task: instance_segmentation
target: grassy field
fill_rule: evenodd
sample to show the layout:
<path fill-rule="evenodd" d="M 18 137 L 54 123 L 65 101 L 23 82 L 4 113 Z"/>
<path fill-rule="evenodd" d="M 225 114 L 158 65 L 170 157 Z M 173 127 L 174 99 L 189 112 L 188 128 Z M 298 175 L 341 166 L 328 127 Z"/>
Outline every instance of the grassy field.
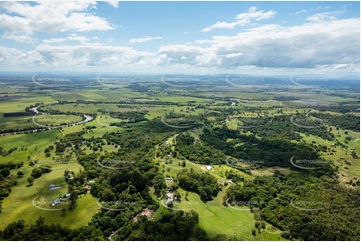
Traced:
<path fill-rule="evenodd" d="M 54 102 L 51 97 L 47 96 L 24 96 L 24 98 L 14 99 L 6 101 L 0 101 L 0 108 L 1 112 L 5 113 L 16 112 L 24 112 L 26 107 L 30 106 L 31 104 L 35 105 L 36 103 L 40 103 L 49 104 Z"/>
<path fill-rule="evenodd" d="M 212 201 L 205 202 L 201 201 L 198 195 L 192 192 L 189 192 L 188 201 L 184 198 L 185 191 L 179 188 L 182 198 L 181 203 L 174 203 L 174 209 L 181 209 L 185 211 L 195 210 L 199 215 L 199 222 L 198 227 L 206 230 L 208 235 L 212 237 L 222 233 L 232 240 L 278 240 L 282 239 L 280 235 L 282 231 L 269 232 L 269 229 L 263 229 L 260 234 L 258 231 L 254 237 L 251 233 L 256 221 L 251 211 L 245 207 L 228 207 L 223 205 L 222 202 L 224 196 L 224 192 L 220 192 Z M 160 212 L 167 209 L 162 205 L 159 210 L 151 216 L 154 218 L 158 217 Z M 266 224 L 266 228 L 270 226 L 267 222 Z M 165 204 L 164 199 L 161 203 Z"/>
<path fill-rule="evenodd" d="M 0 122 L 0 130 L 14 129 L 19 128 L 19 129 L 28 128 L 37 128 L 42 127 L 36 124 L 37 123 L 41 125 L 45 125 L 50 127 L 53 126 L 59 126 L 59 125 L 64 123 L 68 124 L 78 122 L 82 120 L 82 117 L 73 115 L 36 115 L 35 117 L 33 116 L 13 117 L 2 118 Z M 33 122 L 33 117 L 34 117 L 35 122 Z"/>
<path fill-rule="evenodd" d="M 47 223 L 57 223 L 68 226 L 72 228 L 80 227 L 87 224 L 100 207 L 96 204 L 96 199 L 89 195 L 83 196 L 78 200 L 78 206 L 72 211 L 66 211 L 65 215 L 62 215 L 62 211 L 45 211 L 35 207 L 32 202 L 34 198 L 43 199 L 48 202 L 38 205 L 41 207 L 50 208 L 50 201 L 54 200 L 59 194 L 64 194 L 68 191 L 63 176 L 65 168 L 78 173 L 80 166 L 73 157 L 68 164 L 63 164 L 52 162 L 51 158 L 44 157 L 44 149 L 62 135 L 58 130 L 45 131 L 47 132 L 0 137 L 0 142 L 3 148 L 7 150 L 11 148 L 18 147 L 18 149 L 9 155 L 1 158 L 0 162 L 3 163 L 11 161 L 24 161 L 24 166 L 16 170 L 11 170 L 11 179 L 17 180 L 18 184 L 14 186 L 10 195 L 3 200 L 2 206 L 3 208 L 0 214 L 0 221 L 4 221 L 0 226 L 1 231 L 10 223 L 22 219 L 29 223 L 33 223 L 41 216 L 45 217 Z M 48 174 L 43 174 L 40 178 L 36 179 L 33 186 L 28 187 L 27 177 L 28 179 L 34 166 L 29 166 L 29 157 L 41 160 L 43 165 L 46 160 L 51 165 L 53 170 Z M 61 186 L 61 189 L 52 191 L 48 189 L 49 184 L 55 184 Z M 19 169 L 24 173 L 24 177 L 18 178 L 16 174 Z M 26 150 L 20 150 L 23 146 L 27 148 Z"/>
<path fill-rule="evenodd" d="M 45 109 L 65 112 L 96 113 L 97 117 L 89 123 L 44 132 L 0 137 L 0 146 L 7 150 L 17 147 L 16 151 L 7 156 L 1 157 L 0 163 L 24 161 L 24 166 L 19 169 L 11 171 L 11 178 L 19 183 L 13 187 L 11 194 L 3 200 L 2 209 L 0 216 L 0 231 L 10 223 L 23 218 L 27 224 L 33 223 L 41 216 L 45 217 L 46 223 L 57 223 L 72 228 L 78 228 L 87 224 L 93 215 L 98 212 L 100 208 L 91 194 L 83 195 L 78 199 L 76 208 L 72 211 L 67 210 L 64 215 L 61 210 L 55 210 L 67 206 L 67 204 L 51 207 L 52 201 L 59 196 L 67 193 L 67 185 L 64 179 L 64 170 L 68 169 L 77 173 L 81 167 L 73 156 L 68 164 L 53 161 L 58 157 L 53 150 L 50 157 L 45 157 L 44 149 L 68 134 L 84 130 L 86 126 L 96 126 L 82 136 L 86 138 L 101 137 L 108 132 L 118 131 L 123 132 L 125 128 L 110 126 L 110 123 L 121 121 L 101 112 L 119 112 L 147 110 L 146 118 L 153 119 L 172 112 L 189 116 L 196 115 L 206 112 L 206 108 L 218 110 L 233 108 L 240 111 L 235 116 L 246 118 L 256 118 L 258 114 L 247 111 L 247 107 L 257 108 L 264 107 L 259 116 L 263 117 L 265 112 L 275 116 L 279 115 L 277 106 L 282 106 L 283 114 L 307 113 L 310 108 L 302 108 L 305 104 L 288 101 L 281 102 L 274 100 L 275 96 L 295 97 L 302 100 L 311 99 L 335 103 L 357 100 L 353 98 L 345 98 L 329 96 L 322 94 L 301 92 L 297 87 L 290 87 L 291 92 L 270 92 L 263 90 L 260 94 L 261 86 L 254 89 L 248 86 L 243 89 L 229 86 L 189 90 L 171 87 L 164 89 L 152 86 L 151 92 L 133 92 L 125 86 L 129 83 L 120 83 L 124 86 L 115 89 L 110 86 L 99 86 L 92 90 L 58 91 L 47 91 L 47 95 L 31 94 L 19 94 L 18 98 L 0 101 L 0 129 L 11 128 L 38 127 L 32 121 L 32 116 L 8 118 L 3 118 L 3 113 L 14 112 L 23 112 L 27 106 L 37 103 L 43 103 Z M 199 213 L 199 227 L 207 231 L 208 235 L 212 237 L 218 234 L 225 234 L 230 240 L 283 240 L 280 229 L 270 230 L 271 225 L 266 222 L 266 228 L 255 235 L 251 233 L 256 221 L 252 212 L 244 207 L 224 206 L 222 203 L 227 186 L 211 201 L 203 202 L 196 193 L 189 192 L 188 200 L 184 199 L 186 191 L 179 188 L 183 201 L 174 205 L 174 209 L 182 209 L 186 211 L 193 209 Z M 330 161 L 339 168 L 339 180 L 345 182 L 360 177 L 360 160 L 351 156 L 352 149 L 360 155 L 360 133 L 347 130 L 337 130 L 332 126 L 332 131 L 339 141 L 347 145 L 348 149 L 334 147 L 335 141 L 327 141 L 315 136 L 301 134 L 306 143 L 318 145 L 325 145 L 331 150 L 321 153 L 323 158 Z M 196 172 L 209 172 L 221 183 L 226 180 L 225 172 L 231 170 L 243 175 L 246 180 L 251 180 L 258 176 L 271 176 L 276 169 L 285 175 L 298 171 L 277 167 L 263 167 L 251 171 L 252 176 L 226 165 L 213 165 L 211 170 L 207 171 L 203 165 L 193 163 L 187 160 L 185 167 L 180 166 L 181 160 L 173 158 L 166 158 L 174 162 L 167 164 L 160 158 L 156 158 L 153 162 L 159 162 L 161 172 L 167 177 L 176 177 L 178 172 L 184 169 L 192 169 Z M 80 121 L 82 117 L 73 115 L 38 115 L 34 119 L 37 123 L 49 126 Z M 118 108 L 118 104 L 64 104 L 46 105 L 60 101 L 74 101 L 78 100 L 111 102 L 124 101 L 130 100 L 153 102 L 157 101 L 168 102 L 174 102 L 176 105 L 150 105 L 133 102 L 129 102 Z M 29 166 L 30 158 L 39 159 L 38 165 L 45 164 L 51 165 L 53 170 L 48 174 L 44 174 L 36 180 L 33 186 L 28 186 L 27 180 L 35 166 Z M 227 126 L 232 129 L 245 124 L 230 117 Z M 119 150 L 113 145 L 104 145 L 103 150 L 96 153 L 101 154 Z M 155 218 L 168 208 L 162 206 L 151 216 Z M 238 103 L 231 107 L 229 99 L 211 99 L 211 96 L 229 98 Z M 189 132 L 193 136 L 198 138 L 203 129 L 199 128 L 196 132 Z M 57 190 L 49 190 L 49 184 L 55 184 L 61 188 Z M 89 154 L 94 152 L 88 147 L 83 146 L 85 154 Z M 17 170 L 24 172 L 24 177 L 17 177 Z M 167 141 L 173 146 L 174 136 Z M 13 87 L 6 90 L 16 91 L 21 89 Z M 345 138 L 351 136 L 351 140 L 346 143 Z M 336 115 L 340 114 L 333 112 L 327 112 Z M 199 104 L 204 107 L 196 108 Z M 141 123 L 128 125 L 140 125 Z M 239 166 L 247 166 L 240 163 Z M 44 209 L 54 209 L 49 211 Z"/>

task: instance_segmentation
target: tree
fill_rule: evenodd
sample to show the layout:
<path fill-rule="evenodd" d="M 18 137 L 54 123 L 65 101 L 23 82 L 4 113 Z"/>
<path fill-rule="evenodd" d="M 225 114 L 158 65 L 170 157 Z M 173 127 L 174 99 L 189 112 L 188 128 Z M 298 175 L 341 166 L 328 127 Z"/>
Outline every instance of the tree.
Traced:
<path fill-rule="evenodd" d="M 261 224 L 261 228 L 264 229 L 265 229 L 265 224 L 262 220 Z"/>
<path fill-rule="evenodd" d="M 0 170 L 0 173 L 4 178 L 10 175 L 10 169 L 8 168 L 4 168 Z"/>
<path fill-rule="evenodd" d="M 256 235 L 256 230 L 254 229 L 252 229 L 252 235 L 256 236 L 254 235 Z"/>
<path fill-rule="evenodd" d="M 18 170 L 17 175 L 19 177 L 21 177 L 25 174 L 23 172 L 19 171 Z"/>
<path fill-rule="evenodd" d="M 68 185 L 68 193 L 70 193 L 74 191 L 75 189 L 73 185 Z"/>
<path fill-rule="evenodd" d="M 114 192 L 108 188 L 107 188 L 103 190 L 102 195 L 102 200 L 107 201 L 113 201 L 115 196 Z"/>
<path fill-rule="evenodd" d="M 70 202 L 69 207 L 72 208 L 73 208 L 76 203 L 76 201 L 78 197 L 77 193 L 76 191 L 72 191 L 70 194 L 70 199 L 69 197 Z"/>
<path fill-rule="evenodd" d="M 39 178 L 42 174 L 43 172 L 41 168 L 37 167 L 33 169 L 31 175 L 33 178 Z"/>
<path fill-rule="evenodd" d="M 40 216 L 38 220 L 35 221 L 37 222 L 35 222 L 37 226 L 37 228 L 38 228 L 43 226 L 45 222 L 45 218 L 41 216 Z"/>
<path fill-rule="evenodd" d="M 31 176 L 27 178 L 27 180 L 29 183 L 29 185 L 33 185 L 34 181 L 35 180 L 33 176 Z"/>

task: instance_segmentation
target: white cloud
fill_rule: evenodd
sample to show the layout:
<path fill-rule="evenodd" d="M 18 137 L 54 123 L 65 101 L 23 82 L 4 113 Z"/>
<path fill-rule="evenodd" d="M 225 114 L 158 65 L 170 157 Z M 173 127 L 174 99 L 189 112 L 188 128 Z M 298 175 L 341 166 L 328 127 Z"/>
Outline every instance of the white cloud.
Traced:
<path fill-rule="evenodd" d="M 3 38 L 8 39 L 10 39 L 14 40 L 18 43 L 35 44 L 38 40 L 25 35 L 17 35 L 12 33 L 8 33 L 6 32 L 3 36 Z"/>
<path fill-rule="evenodd" d="M 342 8 L 346 8 L 352 6 L 352 4 L 346 4 L 348 5 L 343 5 Z"/>
<path fill-rule="evenodd" d="M 64 42 L 68 39 L 64 38 L 52 38 L 50 39 L 43 39 L 42 42 L 46 44 L 49 44 L 60 43 Z"/>
<path fill-rule="evenodd" d="M 305 19 L 312 22 L 329 21 L 338 19 L 335 17 L 342 14 L 346 11 L 344 10 L 341 11 L 327 12 L 318 13 L 311 16 Z"/>
<path fill-rule="evenodd" d="M 78 31 L 80 32 L 96 30 L 100 30 L 104 31 L 114 29 L 114 27 L 103 18 L 87 13 L 87 11 L 96 5 L 96 1 L 87 1 L 70 2 L 61 2 L 45 1 L 36 3 L 32 2 L 5 2 L 0 5 L 1 14 L 0 15 L 0 28 L 5 29 L 5 34 L 3 38 L 11 37 L 13 39 L 17 36 L 24 39 L 29 38 L 36 32 L 44 32 L 51 33 L 71 31 Z"/>
<path fill-rule="evenodd" d="M 134 38 L 130 40 L 129 39 L 129 43 L 142 43 L 147 42 L 153 40 L 161 39 L 164 37 L 154 37 L 146 36 L 143 38 L 137 38 L 139 39 Z"/>
<path fill-rule="evenodd" d="M 75 41 L 81 43 L 87 43 L 90 39 L 86 37 L 77 35 L 78 34 L 69 34 L 71 35 L 66 38 L 59 38 L 43 39 L 42 42 L 46 44 L 54 44 L 61 43 L 67 41 Z M 98 37 L 94 37 L 92 38 L 96 38 Z"/>
<path fill-rule="evenodd" d="M 149 63 L 149 59 L 153 58 L 155 54 L 150 52 L 133 50 L 134 48 L 118 46 L 108 46 L 100 44 L 84 44 L 76 46 L 67 45 L 57 46 L 53 46 L 46 44 L 41 44 L 31 51 L 21 51 L 16 49 L 1 47 L 0 45 L 0 64 L 5 65 L 30 66 L 59 67 L 64 68 L 69 67 L 73 69 L 79 69 L 79 68 L 96 66 L 101 67 L 109 67 L 109 65 L 114 68 L 121 66 L 129 66 L 127 65 L 137 66 L 141 61 L 143 62 Z"/>
<path fill-rule="evenodd" d="M 89 41 L 89 38 L 83 36 L 79 36 L 75 34 L 71 34 L 67 39 L 69 40 L 76 41 L 81 43 L 85 43 Z"/>
<path fill-rule="evenodd" d="M 275 11 L 271 10 L 267 12 L 262 11 L 264 10 L 257 11 L 257 7 L 250 7 L 247 13 L 238 14 L 233 22 L 217 22 L 211 26 L 208 27 L 201 30 L 201 32 L 209 32 L 215 29 L 232 29 L 236 27 L 237 26 L 246 26 L 244 25 L 249 24 L 253 21 L 251 20 L 259 21 L 265 19 L 273 18 L 276 13 Z"/>
<path fill-rule="evenodd" d="M 307 12 L 307 10 L 300 10 L 300 11 L 289 14 L 291 15 L 295 15 L 305 12 Z"/>
<path fill-rule="evenodd" d="M 321 68 L 323 70 L 334 71 L 341 66 L 346 66 L 353 71 L 359 71 L 359 67 L 351 64 L 360 56 L 360 26 L 359 19 L 344 19 L 342 20 L 322 21 L 306 23 L 300 26 L 285 27 L 275 24 L 249 28 L 238 34 L 233 36 L 214 36 L 210 39 L 197 40 L 190 44 L 176 45 L 167 45 L 159 48 L 160 59 L 159 63 L 168 63 L 169 66 L 181 65 L 186 66 L 195 66 L 203 68 L 210 68 L 236 70 L 253 67 L 257 69 L 269 68 L 274 70 L 281 68 L 287 69 L 304 68 L 311 70 L 317 70 Z M 196 46 L 202 43 L 202 47 Z"/>
<path fill-rule="evenodd" d="M 119 5 L 119 1 L 113 0 L 104 0 L 102 1 L 106 2 L 111 6 L 115 8 L 118 8 Z"/>

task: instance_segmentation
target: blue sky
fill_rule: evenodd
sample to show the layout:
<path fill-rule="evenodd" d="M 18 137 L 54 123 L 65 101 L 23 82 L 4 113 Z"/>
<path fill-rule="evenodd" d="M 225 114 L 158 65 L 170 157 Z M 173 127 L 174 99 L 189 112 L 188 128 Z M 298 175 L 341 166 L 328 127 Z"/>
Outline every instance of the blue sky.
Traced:
<path fill-rule="evenodd" d="M 340 75 L 359 74 L 360 40 L 360 2 L 205 2 L 121 2 L 113 1 L 101 2 L 84 0 L 67 2 L 42 1 L 38 2 L 0 2 L 0 71 L 91 71 L 206 74 L 219 73 L 260 74 L 264 75 L 297 73 L 295 72 Z"/>

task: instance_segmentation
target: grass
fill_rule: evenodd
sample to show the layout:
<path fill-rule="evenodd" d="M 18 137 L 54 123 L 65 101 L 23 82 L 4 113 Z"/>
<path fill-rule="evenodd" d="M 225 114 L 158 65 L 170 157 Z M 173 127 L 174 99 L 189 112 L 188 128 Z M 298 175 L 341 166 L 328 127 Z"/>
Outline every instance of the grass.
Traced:
<path fill-rule="evenodd" d="M 62 136 L 58 130 L 51 130 L 37 133 L 24 134 L 20 134 L 8 136 L 0 136 L 0 142 L 2 147 L 6 150 L 13 148 L 18 147 L 18 149 L 9 155 L 1 158 L 0 163 L 11 161 L 11 160 L 16 161 L 22 161 L 27 162 L 27 156 L 34 156 L 45 149 L 51 142 L 53 142 Z M 21 150 L 22 147 L 26 148 L 26 150 Z"/>
<path fill-rule="evenodd" d="M 0 130 L 4 130 L 15 129 L 20 128 L 18 129 L 27 128 L 36 128 L 40 127 L 38 126 L 32 122 L 32 117 L 34 116 L 24 116 L 20 117 L 11 117 L 3 118 L 0 123 Z"/>
<path fill-rule="evenodd" d="M 34 166 L 25 165 L 21 168 L 19 170 L 23 172 L 24 176 L 20 178 L 15 178 L 17 170 L 11 170 L 12 179 L 16 179 L 18 183 L 12 190 L 10 196 L 4 199 L 2 206 L 3 207 L 0 218 L 5 223 L 0 226 L 0 230 L 2 230 L 10 223 L 22 219 L 28 224 L 34 224 L 37 219 L 42 215 L 45 219 L 46 223 L 57 223 L 70 228 L 78 228 L 87 224 L 93 215 L 98 211 L 99 207 L 96 202 L 95 198 L 88 194 L 79 198 L 75 209 L 71 211 L 67 210 L 64 217 L 61 211 L 45 211 L 35 207 L 32 202 L 35 197 L 44 202 L 39 204 L 36 201 L 35 204 L 41 207 L 50 209 L 50 203 L 60 195 L 63 195 L 67 193 L 67 185 L 63 177 L 65 168 L 71 170 L 77 173 L 80 167 L 80 165 L 74 160 L 67 164 L 63 164 L 53 165 L 53 171 L 47 174 L 43 174 L 40 178 L 35 179 L 34 185 L 29 187 L 27 180 Z M 52 191 L 48 189 L 49 184 L 55 184 L 62 187 L 60 189 Z M 44 159 L 40 154 L 39 155 L 39 159 Z"/>
<path fill-rule="evenodd" d="M 212 201 L 205 202 L 201 201 L 198 195 L 192 192 L 188 192 L 188 202 L 184 197 L 185 191 L 179 188 L 179 191 L 182 195 L 182 202 L 174 204 L 174 208 L 179 209 L 184 209 L 186 212 L 192 209 L 196 211 L 199 215 L 199 223 L 197 226 L 205 230 L 210 237 L 214 237 L 218 234 L 225 234 L 229 239 L 238 240 L 280 240 L 280 231 L 268 234 L 266 230 L 262 230 L 254 236 L 251 233 L 252 230 L 256 221 L 253 216 L 253 214 L 249 209 L 239 210 L 222 205 L 222 201 L 224 196 L 224 192 L 220 192 Z M 161 206 L 159 210 L 152 215 L 153 218 L 157 218 L 162 210 L 167 209 Z M 267 223 L 268 226 L 271 226 Z"/>
<path fill-rule="evenodd" d="M 24 95 L 23 94 L 24 98 L 15 99 L 7 101 L 1 101 L 0 104 L 0 108 L 1 112 L 5 113 L 16 112 L 25 112 L 25 108 L 30 106 L 31 104 L 35 105 L 36 103 L 40 103 L 49 104 L 54 102 L 54 101 L 51 97 L 47 96 L 38 96 L 40 95 L 32 96 L 28 96 Z"/>

